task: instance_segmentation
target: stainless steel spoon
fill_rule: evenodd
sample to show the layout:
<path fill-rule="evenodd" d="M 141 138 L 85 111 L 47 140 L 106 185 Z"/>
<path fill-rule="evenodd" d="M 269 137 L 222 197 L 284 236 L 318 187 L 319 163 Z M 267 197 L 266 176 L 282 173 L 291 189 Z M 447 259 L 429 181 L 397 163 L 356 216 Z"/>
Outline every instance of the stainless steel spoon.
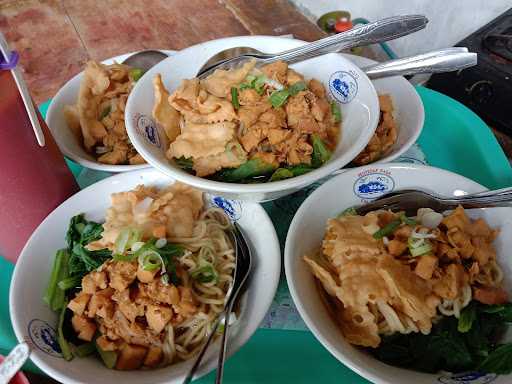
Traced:
<path fill-rule="evenodd" d="M 250 273 L 252 265 L 252 259 L 250 249 L 246 240 L 238 224 L 234 223 L 234 228 L 230 235 L 234 247 L 236 264 L 233 281 L 230 288 L 227 293 L 227 298 L 223 312 L 216 320 L 209 336 L 198 355 L 192 367 L 185 378 L 182 384 L 187 384 L 191 382 L 195 373 L 199 367 L 202 359 L 215 335 L 220 322 L 224 319 L 224 326 L 221 344 L 221 348 L 219 353 L 216 383 L 220 383 L 222 379 L 223 370 L 229 326 L 229 319 L 234 306 Z"/>
<path fill-rule="evenodd" d="M 217 69 L 229 69 L 238 66 L 249 59 L 253 58 L 257 61 L 257 65 L 265 65 L 281 60 L 290 64 L 328 53 L 358 46 L 372 44 L 378 42 L 383 42 L 401 37 L 425 28 L 428 20 L 425 16 L 419 15 L 406 15 L 404 16 L 397 16 L 384 19 L 352 29 L 348 31 L 321 39 L 311 43 L 306 44 L 296 48 L 261 58 L 252 56 L 238 56 L 206 68 L 198 73 L 196 77 L 203 78 L 208 76 Z"/>

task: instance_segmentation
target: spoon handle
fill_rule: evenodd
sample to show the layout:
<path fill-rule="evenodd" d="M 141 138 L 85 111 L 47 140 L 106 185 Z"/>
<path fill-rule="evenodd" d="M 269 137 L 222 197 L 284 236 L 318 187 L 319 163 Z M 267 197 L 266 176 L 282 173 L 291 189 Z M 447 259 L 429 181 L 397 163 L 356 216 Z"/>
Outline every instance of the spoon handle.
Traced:
<path fill-rule="evenodd" d="M 468 52 L 466 48 L 450 48 L 417 55 L 401 59 L 392 60 L 362 68 L 363 71 L 372 79 L 374 79 L 391 76 L 395 76 L 414 75 L 424 73 L 441 73 L 459 70 L 473 66 L 477 64 L 477 54 Z"/>
<path fill-rule="evenodd" d="M 224 327 L 222 336 L 221 345 L 218 358 L 218 362 L 216 378 L 215 384 L 222 384 L 224 366 L 225 360 L 227 341 L 228 338 L 230 318 L 234 301 L 231 301 L 228 305 L 225 311 L 224 322 Z"/>
<path fill-rule="evenodd" d="M 348 31 L 330 36 L 288 51 L 283 52 L 272 57 L 261 61 L 262 64 L 266 64 L 281 60 L 290 63 L 301 61 L 327 53 L 364 45 L 391 40 L 415 32 L 424 28 L 429 21 L 424 15 L 406 15 L 404 16 L 397 16 L 384 19 L 352 29 Z"/>
<path fill-rule="evenodd" d="M 199 366 L 204 356 L 207 349 L 214 337 L 221 320 L 220 315 L 215 321 L 210 334 L 207 340 L 203 346 L 196 359 L 193 366 L 189 371 L 182 384 L 188 384 L 192 381 L 193 377 Z"/>

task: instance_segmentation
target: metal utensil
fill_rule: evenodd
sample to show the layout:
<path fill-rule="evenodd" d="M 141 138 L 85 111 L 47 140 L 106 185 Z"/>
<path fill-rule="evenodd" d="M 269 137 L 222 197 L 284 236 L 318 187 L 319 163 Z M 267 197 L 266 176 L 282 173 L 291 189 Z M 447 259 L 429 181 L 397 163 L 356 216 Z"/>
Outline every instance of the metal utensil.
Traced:
<path fill-rule="evenodd" d="M 235 258 L 236 262 L 233 281 L 227 293 L 227 297 L 223 313 L 216 319 L 209 336 L 198 355 L 193 365 L 182 383 L 187 384 L 191 382 L 193 377 L 199 366 L 204 355 L 215 335 L 221 321 L 224 320 L 224 327 L 219 358 L 216 383 L 222 381 L 223 366 L 225 357 L 226 346 L 229 324 L 229 318 L 234 305 L 248 276 L 251 269 L 252 260 L 250 250 L 238 224 L 234 223 L 234 228 L 230 235 L 235 251 Z"/>
<path fill-rule="evenodd" d="M 454 71 L 464 69 L 473 66 L 477 64 L 477 54 L 468 52 L 467 48 L 461 47 L 454 47 L 430 52 L 399 59 L 391 60 L 361 68 L 370 79 L 377 79 L 383 77 L 413 75 L 427 73 L 441 73 Z"/>
<path fill-rule="evenodd" d="M 20 69 L 16 66 L 10 70 L 16 83 L 22 98 L 26 111 L 28 115 L 39 146 L 44 147 L 45 145 L 45 139 L 43 131 L 40 125 L 37 113 L 26 84 L 21 74 Z M 11 51 L 5 38 L 0 31 L 0 52 L 7 61 L 11 56 Z"/>
<path fill-rule="evenodd" d="M 121 62 L 133 68 L 138 68 L 147 71 L 161 61 L 169 57 L 168 55 L 160 51 L 156 50 L 143 50 L 131 55 Z"/>
<path fill-rule="evenodd" d="M 427 17 L 420 15 L 407 15 L 403 16 L 397 16 L 384 19 L 352 29 L 348 31 L 321 39 L 311 43 L 264 58 L 255 58 L 258 65 L 263 65 L 272 63 L 280 60 L 290 63 L 298 62 L 330 52 L 334 52 L 353 47 L 391 40 L 415 32 L 424 28 L 428 22 Z M 238 66 L 252 57 L 242 55 L 225 61 L 207 68 L 198 73 L 196 77 L 204 78 L 211 74 L 215 69 L 229 69 Z"/>
<path fill-rule="evenodd" d="M 371 211 L 382 209 L 387 209 L 393 211 L 405 211 L 406 214 L 412 216 L 416 214 L 418 209 L 426 207 L 430 208 L 438 212 L 442 212 L 453 209 L 460 205 L 466 208 L 478 208 L 498 206 L 509 206 L 512 201 L 512 188 L 506 188 L 493 191 L 488 191 L 484 193 L 467 195 L 458 197 L 445 197 L 424 191 L 416 190 L 397 191 L 391 196 L 384 196 L 368 204 L 355 208 L 358 214 L 363 215 Z"/>
<path fill-rule="evenodd" d="M 30 354 L 30 349 L 26 343 L 21 343 L 16 346 L 7 356 L 1 364 L 0 362 L 0 384 L 8 384 L 11 379 L 12 379 L 21 368 L 28 358 Z"/>
<path fill-rule="evenodd" d="M 232 293 L 226 305 L 223 334 L 221 344 L 218 361 L 216 380 L 216 384 L 220 384 L 222 382 L 225 358 L 227 342 L 230 324 L 229 323 L 231 313 L 235 302 L 240 293 L 242 288 L 248 277 L 252 264 L 252 258 L 250 249 L 241 229 L 235 221 L 233 234 L 239 247 L 239 251 L 237 254 L 237 267 L 236 267 Z"/>

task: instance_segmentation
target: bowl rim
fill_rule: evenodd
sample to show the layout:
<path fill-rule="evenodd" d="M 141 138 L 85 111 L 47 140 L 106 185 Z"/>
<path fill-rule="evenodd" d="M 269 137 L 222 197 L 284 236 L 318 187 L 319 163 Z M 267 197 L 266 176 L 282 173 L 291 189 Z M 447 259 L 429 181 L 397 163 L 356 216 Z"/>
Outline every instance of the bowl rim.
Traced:
<path fill-rule="evenodd" d="M 366 166 L 350 169 L 330 179 L 319 187 L 304 200 L 294 216 L 287 232 L 284 250 L 284 267 L 286 280 L 289 291 L 293 301 L 301 317 L 309 329 L 324 348 L 328 350 L 330 354 L 340 362 L 362 377 L 374 383 L 378 383 L 395 384 L 391 382 L 382 379 L 366 367 L 354 363 L 351 358 L 334 346 L 332 342 L 321 335 L 320 328 L 316 325 L 316 321 L 309 314 L 303 305 L 300 296 L 297 292 L 292 274 L 293 269 L 292 264 L 297 262 L 298 257 L 291 254 L 292 240 L 293 235 L 296 231 L 300 221 L 303 217 L 307 217 L 305 214 L 310 207 L 308 201 L 310 201 L 317 195 L 321 194 L 323 189 L 327 188 L 332 184 L 338 183 L 339 179 L 363 172 L 366 169 L 370 169 L 375 168 L 370 164 Z M 455 176 L 460 179 L 464 179 L 471 184 L 483 191 L 489 190 L 486 187 L 473 180 L 466 177 L 444 169 L 422 164 L 409 164 L 396 162 L 379 165 L 379 169 L 399 168 L 420 171 L 427 169 L 450 176 Z M 415 373 L 421 374 L 423 372 L 411 371 Z"/>
<path fill-rule="evenodd" d="M 45 121 L 56 143 L 63 155 L 82 166 L 91 169 L 95 170 L 115 173 L 131 171 L 152 167 L 149 163 L 145 164 L 128 165 L 114 165 L 101 163 L 97 161 L 93 161 L 83 157 L 67 148 L 69 147 L 61 140 L 61 136 L 58 129 L 54 127 L 52 123 L 62 111 L 58 112 L 58 108 L 65 105 L 60 101 L 68 91 L 68 88 L 71 87 L 72 83 L 79 81 L 83 75 L 83 70 L 82 70 L 67 81 L 59 89 L 56 94 L 52 97 L 45 117 Z M 125 55 L 119 55 L 106 60 L 101 61 L 102 63 L 109 62 Z"/>
<path fill-rule="evenodd" d="M 369 128 L 363 135 L 358 146 L 352 146 L 347 152 L 344 157 L 351 160 L 339 159 L 338 161 L 332 160 L 318 168 L 303 175 L 284 180 L 257 184 L 251 184 L 231 183 L 215 181 L 192 175 L 174 166 L 167 161 L 165 164 L 152 156 L 151 152 L 145 149 L 149 144 L 143 142 L 142 138 L 138 135 L 131 119 L 125 120 L 128 135 L 135 148 L 146 160 L 150 164 L 161 172 L 177 180 L 200 189 L 226 193 L 269 193 L 300 188 L 313 183 L 329 175 L 345 166 L 363 150 L 373 135 L 378 124 L 379 115 L 370 116 Z M 212 40 L 191 46 L 184 49 L 157 64 L 157 66 L 163 66 L 167 62 L 183 52 L 200 49 L 210 45 L 239 40 L 243 40 L 242 46 L 247 41 L 252 40 L 265 39 L 269 41 L 281 41 L 289 42 L 293 40 L 293 44 L 307 44 L 303 40 L 272 36 L 260 35 L 252 36 L 238 36 Z M 376 101 L 378 109 L 378 96 L 372 82 L 362 70 L 342 54 L 337 55 L 367 83 L 371 97 Z M 133 91 L 142 86 L 138 81 L 128 98 L 125 110 L 125 117 L 132 109 L 135 113 Z"/>
<path fill-rule="evenodd" d="M 418 106 L 418 118 L 414 132 L 404 143 L 399 149 L 394 151 L 378 160 L 362 166 L 352 167 L 355 168 L 360 168 L 368 165 L 388 163 L 392 162 L 406 152 L 416 143 L 424 128 L 425 116 L 425 110 L 423 102 L 419 94 L 411 83 L 403 76 L 392 76 L 388 78 L 404 84 L 411 92 L 408 96 L 413 99 L 414 104 Z M 345 54 L 349 59 L 360 60 L 368 63 L 367 65 L 378 64 L 377 61 L 364 57 L 351 54 Z M 398 127 L 399 131 L 402 127 Z M 377 82 L 379 79 L 375 79 Z M 396 105 L 394 105 L 395 109 Z"/>
<path fill-rule="evenodd" d="M 21 325 L 22 321 L 18 316 L 18 312 L 15 308 L 23 305 L 22 299 L 15 293 L 15 284 L 22 279 L 19 261 L 26 253 L 37 232 L 46 225 L 49 220 L 62 205 L 67 204 L 69 200 L 75 199 L 77 195 L 86 195 L 92 191 L 100 185 L 119 183 L 125 177 L 133 177 L 139 179 L 145 174 L 153 174 L 157 177 L 161 176 L 157 170 L 151 168 L 127 173 L 119 173 L 99 181 L 81 190 L 61 203 L 39 224 L 25 244 L 15 265 L 9 288 L 9 311 L 11 324 L 18 342 L 24 342 L 24 330 Z M 270 230 L 270 235 L 266 240 L 275 255 L 273 273 L 265 275 L 266 286 L 265 291 L 272 294 L 267 296 L 264 305 L 265 309 L 260 312 L 258 321 L 248 322 L 240 333 L 237 345 L 227 348 L 227 357 L 230 357 L 246 344 L 259 328 L 274 299 L 280 280 L 282 265 L 282 254 L 278 236 L 270 216 L 260 204 L 248 201 L 241 203 L 249 205 L 260 211 L 262 218 L 260 225 L 265 226 Z M 44 359 L 35 354 L 31 354 L 30 358 L 34 364 L 52 378 L 64 382 L 81 383 L 76 379 L 68 376 L 60 370 L 48 365 Z M 216 359 L 215 362 L 203 362 L 193 379 L 197 379 L 209 373 L 215 369 Z M 173 377 L 166 372 L 167 379 L 163 379 L 157 383 L 169 382 L 182 379 L 182 377 Z M 253 255 L 254 261 L 259 262 L 267 256 L 261 254 L 260 258 Z M 169 365 L 158 370 L 172 370 L 173 365 Z M 178 182 L 175 178 L 164 176 L 172 182 Z M 258 255 L 258 249 L 254 253 Z"/>

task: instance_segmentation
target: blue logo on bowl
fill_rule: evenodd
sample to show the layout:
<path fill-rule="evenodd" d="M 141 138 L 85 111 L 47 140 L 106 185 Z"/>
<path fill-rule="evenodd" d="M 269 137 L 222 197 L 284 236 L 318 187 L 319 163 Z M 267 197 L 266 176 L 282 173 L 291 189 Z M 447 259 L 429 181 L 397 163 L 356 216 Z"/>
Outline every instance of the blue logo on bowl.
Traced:
<path fill-rule="evenodd" d="M 239 201 L 229 200 L 219 196 L 217 196 L 212 198 L 213 204 L 219 208 L 223 209 L 225 213 L 229 216 L 232 221 L 236 221 L 240 219 L 242 211 L 242 207 Z"/>
<path fill-rule="evenodd" d="M 359 175 L 359 177 L 354 184 L 354 194 L 363 199 L 368 200 L 374 199 L 392 191 L 395 186 L 395 182 L 388 172 L 370 172 L 366 171 Z"/>
<path fill-rule="evenodd" d="M 493 381 L 497 378 L 497 375 L 493 373 L 469 372 L 464 372 L 466 373 L 461 373 L 442 376 L 438 378 L 438 381 L 444 384 L 485 384 L 489 383 Z"/>
<path fill-rule="evenodd" d="M 28 331 L 30 338 L 32 342 L 37 348 L 46 353 L 52 356 L 57 357 L 61 357 L 61 350 L 57 340 L 57 336 L 55 330 L 51 325 L 44 321 L 39 319 L 34 319 L 30 321 L 28 327 Z"/>
<path fill-rule="evenodd" d="M 341 103 L 346 104 L 350 102 L 356 95 L 358 91 L 357 74 L 344 71 L 337 71 L 330 76 L 329 83 L 329 88 L 332 95 L 335 99 Z"/>
<path fill-rule="evenodd" d="M 161 142 L 158 130 L 156 125 L 152 118 L 149 117 L 142 114 L 136 114 L 135 119 L 135 124 L 137 132 L 139 135 L 144 137 L 147 142 L 161 149 Z"/>

